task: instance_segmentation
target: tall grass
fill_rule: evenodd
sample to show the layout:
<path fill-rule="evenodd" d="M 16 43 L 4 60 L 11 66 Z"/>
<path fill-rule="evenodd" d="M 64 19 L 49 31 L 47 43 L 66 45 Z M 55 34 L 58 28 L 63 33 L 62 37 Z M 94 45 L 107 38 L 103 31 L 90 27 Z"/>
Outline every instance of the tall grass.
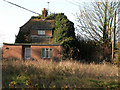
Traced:
<path fill-rule="evenodd" d="M 115 58 L 114 63 L 115 63 L 119 64 L 117 65 L 120 66 L 120 42 L 118 42 L 117 44 L 116 42 L 116 47 L 117 49 L 115 53 Z"/>
<path fill-rule="evenodd" d="M 72 88 L 101 88 L 99 87 L 110 88 L 119 87 L 118 82 L 118 80 L 120 77 L 118 73 L 120 70 L 117 66 L 107 63 L 95 64 L 93 63 L 89 64 L 81 63 L 77 61 L 67 61 L 55 62 L 46 60 L 28 61 L 30 60 L 25 61 L 20 60 L 16 61 L 3 61 L 3 68 L 2 66 L 3 72 L 3 88 L 10 87 L 14 87 L 21 88 L 19 87 L 30 88 L 36 87 L 41 88 L 63 88 L 67 87 Z"/>

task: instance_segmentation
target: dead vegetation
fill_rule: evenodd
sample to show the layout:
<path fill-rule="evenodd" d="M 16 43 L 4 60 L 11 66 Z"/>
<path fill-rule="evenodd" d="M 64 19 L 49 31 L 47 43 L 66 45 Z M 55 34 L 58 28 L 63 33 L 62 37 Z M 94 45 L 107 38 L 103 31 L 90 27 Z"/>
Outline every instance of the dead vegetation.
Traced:
<path fill-rule="evenodd" d="M 118 80 L 120 77 L 118 73 L 118 72 L 120 69 L 115 65 L 114 65 L 107 63 L 96 64 L 92 63 L 89 64 L 81 63 L 77 61 L 66 61 L 56 62 L 43 60 L 40 60 L 36 61 L 3 61 L 3 68 L 2 66 L 3 74 L 3 88 L 9 87 L 10 88 L 22 88 L 20 87 L 27 88 L 67 88 L 65 87 L 70 88 L 117 88 L 119 87 Z"/>

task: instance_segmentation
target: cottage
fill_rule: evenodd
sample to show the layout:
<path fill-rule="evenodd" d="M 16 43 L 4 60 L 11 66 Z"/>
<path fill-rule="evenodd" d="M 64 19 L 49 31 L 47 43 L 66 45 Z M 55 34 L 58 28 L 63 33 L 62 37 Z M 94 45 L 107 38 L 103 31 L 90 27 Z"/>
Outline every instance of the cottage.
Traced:
<path fill-rule="evenodd" d="M 61 45 L 57 44 L 54 44 L 53 41 L 53 36 L 54 24 L 54 20 L 46 20 L 45 18 L 47 15 L 47 11 L 44 7 L 44 10 L 42 12 L 43 17 L 41 18 L 32 18 L 25 24 L 21 27 L 20 28 L 19 32 L 17 36 L 14 44 L 4 43 L 3 48 L 3 59 L 32 59 L 32 60 L 37 59 L 37 60 L 44 59 L 60 59 Z"/>

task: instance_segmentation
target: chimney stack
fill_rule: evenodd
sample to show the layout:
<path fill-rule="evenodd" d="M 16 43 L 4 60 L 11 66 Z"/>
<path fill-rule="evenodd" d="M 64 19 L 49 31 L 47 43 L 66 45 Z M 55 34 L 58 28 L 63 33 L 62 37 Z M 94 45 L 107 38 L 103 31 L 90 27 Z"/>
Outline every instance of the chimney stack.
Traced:
<path fill-rule="evenodd" d="M 46 16 L 47 18 L 48 12 L 44 7 L 44 10 L 42 12 L 43 18 L 44 20 Z"/>

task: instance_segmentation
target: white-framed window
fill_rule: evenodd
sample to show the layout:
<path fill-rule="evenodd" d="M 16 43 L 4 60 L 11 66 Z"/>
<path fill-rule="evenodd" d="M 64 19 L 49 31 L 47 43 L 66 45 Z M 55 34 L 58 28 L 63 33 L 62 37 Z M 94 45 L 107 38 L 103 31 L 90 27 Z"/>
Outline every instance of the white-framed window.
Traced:
<path fill-rule="evenodd" d="M 38 35 L 45 35 L 45 31 L 43 30 L 38 30 Z"/>
<path fill-rule="evenodd" d="M 32 49 L 28 48 L 25 48 L 25 59 L 30 59 L 30 50 Z"/>
<path fill-rule="evenodd" d="M 54 51 L 50 48 L 42 48 L 41 51 L 41 57 L 44 58 L 52 58 L 52 51 Z"/>
<path fill-rule="evenodd" d="M 31 35 L 31 39 L 35 39 L 44 37 L 49 38 L 49 36 L 41 36 L 35 35 Z"/>

